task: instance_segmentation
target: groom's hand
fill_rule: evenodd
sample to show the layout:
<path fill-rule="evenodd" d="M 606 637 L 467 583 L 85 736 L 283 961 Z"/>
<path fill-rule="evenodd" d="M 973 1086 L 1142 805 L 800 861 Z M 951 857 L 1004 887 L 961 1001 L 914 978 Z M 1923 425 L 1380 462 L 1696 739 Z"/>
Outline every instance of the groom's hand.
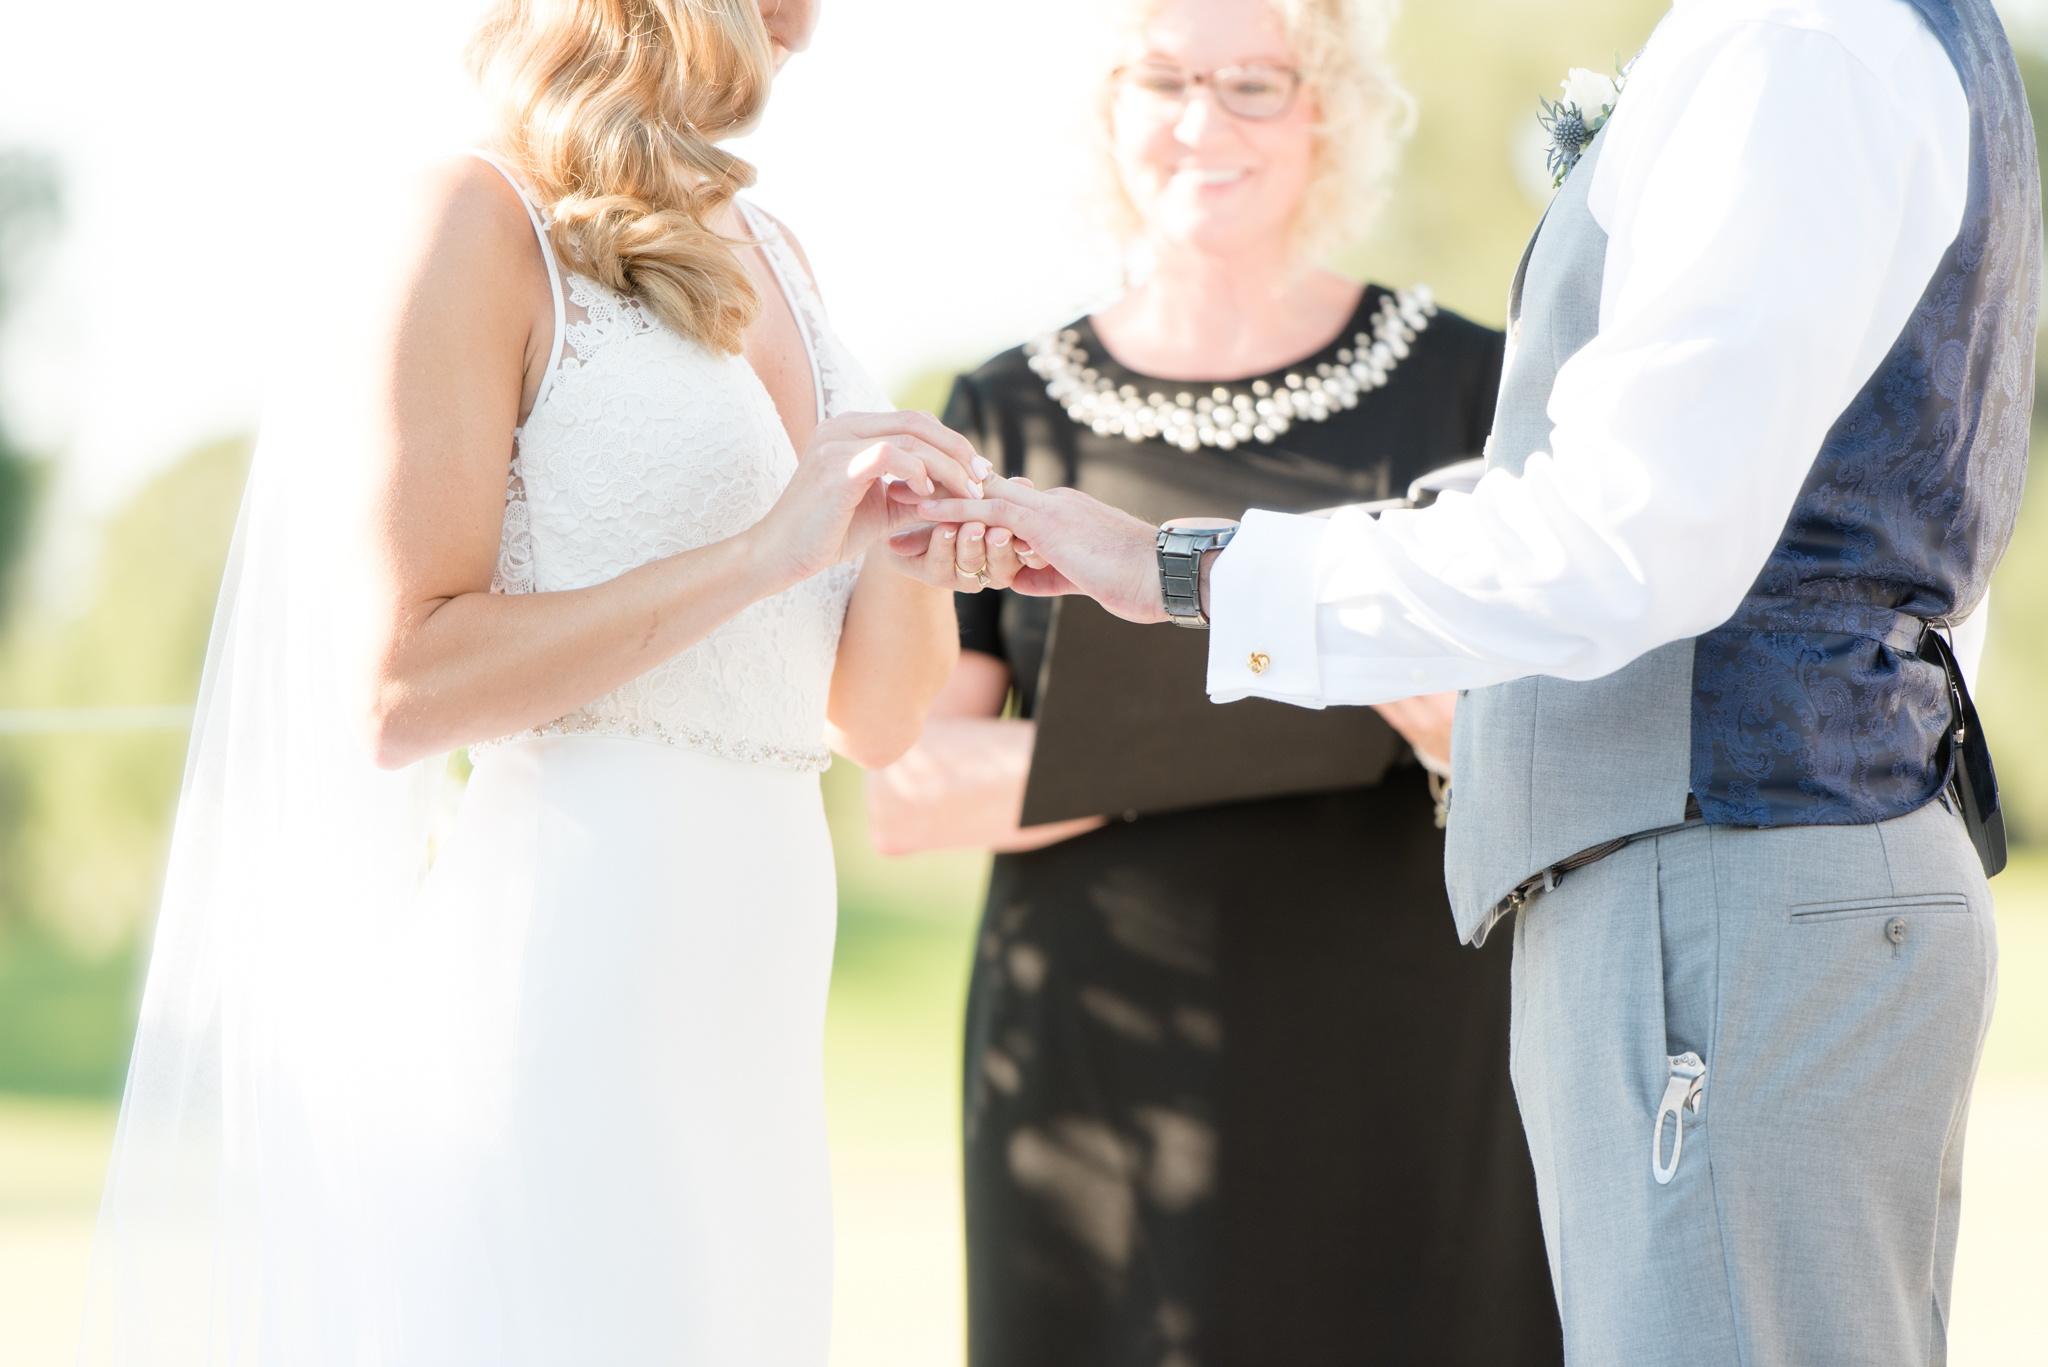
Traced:
<path fill-rule="evenodd" d="M 939 523 L 981 522 L 992 528 L 1006 528 L 1031 548 L 1011 588 L 1038 597 L 1080 592 L 1092 597 L 1113 614 L 1134 622 L 1153 623 L 1166 621 L 1156 557 L 1157 528 L 1072 488 L 1039 491 L 1023 481 L 992 477 L 985 481 L 985 499 L 930 499 L 919 504 L 920 517 Z"/>

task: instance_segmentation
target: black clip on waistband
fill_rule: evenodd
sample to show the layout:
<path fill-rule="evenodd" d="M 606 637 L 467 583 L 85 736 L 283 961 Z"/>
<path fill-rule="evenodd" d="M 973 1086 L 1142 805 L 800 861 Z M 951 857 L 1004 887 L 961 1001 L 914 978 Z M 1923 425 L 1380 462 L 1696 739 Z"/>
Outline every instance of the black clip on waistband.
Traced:
<path fill-rule="evenodd" d="M 1952 724 L 1944 741 L 1950 769 L 1947 785 L 1958 799 L 1964 823 L 1987 878 L 1997 875 L 2008 864 L 2007 840 L 1996 779 L 1988 744 L 1953 648 L 1933 623 L 1929 623 L 1920 639 L 1919 658 L 1943 668 L 1952 705 Z"/>

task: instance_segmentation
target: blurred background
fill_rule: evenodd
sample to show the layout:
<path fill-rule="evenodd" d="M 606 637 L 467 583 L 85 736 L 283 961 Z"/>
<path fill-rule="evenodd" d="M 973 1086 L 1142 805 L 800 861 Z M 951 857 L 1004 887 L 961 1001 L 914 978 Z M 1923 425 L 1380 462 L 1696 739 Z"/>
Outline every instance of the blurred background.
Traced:
<path fill-rule="evenodd" d="M 373 228 L 390 178 L 408 164 L 473 142 L 480 123 L 458 66 L 480 0 L 363 0 L 342 9 L 211 0 L 176 7 L 104 0 L 83 32 L 76 9 L 7 0 L 10 77 L 0 88 L 0 1364 L 67 1363 L 209 620 L 271 364 L 289 362 L 306 284 Z M 762 171 L 756 197 L 802 236 L 841 330 L 904 406 L 937 408 L 954 371 L 1081 312 L 1116 289 L 1122 262 L 1083 202 L 1087 0 L 828 0 L 815 46 L 784 74 L 765 125 L 742 146 Z M 962 1358 L 956 1075 L 964 981 L 986 860 L 970 853 L 881 860 L 865 842 L 858 771 L 843 760 L 825 778 L 840 862 L 841 911 L 827 1050 L 841 1255 L 833 1367 L 950 1367 Z M 2036 479 L 2000 575 L 1979 699 L 2001 768 L 2018 855 L 1998 883 L 2002 993 L 1971 1120 L 1967 1202 L 1950 1353 L 1958 1367 L 2048 1361 L 2029 1309 L 2039 1292 L 2048 1197 L 2048 708 L 2048 480 Z M 1655 0 L 1429 0 L 1409 6 L 1395 48 L 1421 114 L 1389 216 L 1338 264 L 1393 286 L 1427 281 L 1445 305 L 1498 326 L 1511 270 L 1549 192 L 1533 116 L 1570 65 L 1604 69 L 1637 50 L 1665 7 Z M 2037 111 L 2048 110 L 2048 0 L 2005 5 Z"/>

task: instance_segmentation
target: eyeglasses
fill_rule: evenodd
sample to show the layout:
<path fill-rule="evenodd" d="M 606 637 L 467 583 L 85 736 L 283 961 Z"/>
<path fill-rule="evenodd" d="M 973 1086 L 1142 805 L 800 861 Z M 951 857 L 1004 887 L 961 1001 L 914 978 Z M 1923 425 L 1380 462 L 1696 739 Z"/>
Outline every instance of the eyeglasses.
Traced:
<path fill-rule="evenodd" d="M 1195 87 L 1208 85 L 1219 107 L 1239 118 L 1255 121 L 1280 119 L 1290 110 L 1303 80 L 1299 72 L 1291 68 L 1254 64 L 1220 68 L 1207 72 L 1195 72 L 1164 63 L 1142 63 L 1119 68 L 1112 74 L 1120 95 L 1151 105 L 1160 112 L 1177 114 L 1185 105 Z"/>

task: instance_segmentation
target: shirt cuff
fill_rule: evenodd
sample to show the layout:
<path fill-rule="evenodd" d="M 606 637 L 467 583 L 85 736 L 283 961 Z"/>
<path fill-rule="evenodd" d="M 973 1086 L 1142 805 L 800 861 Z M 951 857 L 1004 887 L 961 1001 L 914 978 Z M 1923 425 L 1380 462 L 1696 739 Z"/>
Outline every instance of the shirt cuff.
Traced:
<path fill-rule="evenodd" d="M 1212 626 L 1206 683 L 1212 702 L 1223 703 L 1254 695 L 1316 709 L 1325 705 L 1317 647 L 1317 565 L 1322 540 L 1331 523 L 1325 519 L 1254 510 L 1246 513 L 1237 535 L 1212 566 L 1209 611 Z"/>

